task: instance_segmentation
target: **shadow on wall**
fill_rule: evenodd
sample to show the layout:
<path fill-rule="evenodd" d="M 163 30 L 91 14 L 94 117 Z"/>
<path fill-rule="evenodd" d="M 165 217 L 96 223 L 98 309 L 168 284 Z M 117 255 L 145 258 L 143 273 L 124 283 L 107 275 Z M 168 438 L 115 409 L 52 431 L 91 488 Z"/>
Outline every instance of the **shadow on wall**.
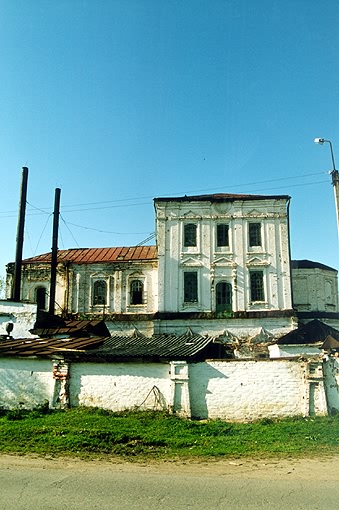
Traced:
<path fill-rule="evenodd" d="M 229 379 L 225 374 L 208 364 L 208 362 L 203 363 L 198 363 L 189 365 L 189 391 L 191 407 L 191 414 L 193 419 L 208 419 L 209 415 L 207 401 L 207 396 L 212 392 L 207 388 L 211 379 Z"/>
<path fill-rule="evenodd" d="M 339 376 L 339 362 L 338 358 L 330 357 L 323 365 L 324 376 L 325 390 L 327 405 L 328 414 L 333 415 L 339 414 L 339 388 L 338 384 Z"/>

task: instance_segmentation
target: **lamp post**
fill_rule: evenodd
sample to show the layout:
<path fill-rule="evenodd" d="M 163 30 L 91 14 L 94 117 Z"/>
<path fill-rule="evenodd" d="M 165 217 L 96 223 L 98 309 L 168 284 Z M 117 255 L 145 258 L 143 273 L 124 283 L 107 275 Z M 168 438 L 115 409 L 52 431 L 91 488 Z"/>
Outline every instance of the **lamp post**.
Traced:
<path fill-rule="evenodd" d="M 338 232 L 338 237 L 339 235 L 339 176 L 338 171 L 335 166 L 334 154 L 332 145 L 331 141 L 326 139 L 320 138 L 315 138 L 314 141 L 316 143 L 322 145 L 325 143 L 328 143 L 330 148 L 332 162 L 333 168 L 331 172 L 330 171 L 332 178 L 332 184 L 334 188 L 335 203 L 336 209 L 337 218 Z"/>

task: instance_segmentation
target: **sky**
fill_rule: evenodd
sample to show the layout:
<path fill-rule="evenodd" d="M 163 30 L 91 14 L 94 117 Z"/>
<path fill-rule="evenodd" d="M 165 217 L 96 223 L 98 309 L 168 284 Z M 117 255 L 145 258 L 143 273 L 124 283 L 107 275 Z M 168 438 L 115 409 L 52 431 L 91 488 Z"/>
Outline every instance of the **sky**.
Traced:
<path fill-rule="evenodd" d="M 290 221 L 292 259 L 314 260 L 338 269 L 339 244 L 333 189 L 329 172 L 333 169 L 329 144 L 319 146 L 313 142 L 315 136 L 331 140 L 335 157 L 339 158 L 338 129 L 338 0 L 188 0 L 0 0 L 0 172 L 2 183 L 0 190 L 0 275 L 5 275 L 5 265 L 15 259 L 18 212 L 23 165 L 29 169 L 23 258 L 51 251 L 52 242 L 53 208 L 55 188 L 61 188 L 59 248 L 130 246 L 143 242 L 155 232 L 153 198 L 210 193 L 282 194 L 291 196 Z"/>

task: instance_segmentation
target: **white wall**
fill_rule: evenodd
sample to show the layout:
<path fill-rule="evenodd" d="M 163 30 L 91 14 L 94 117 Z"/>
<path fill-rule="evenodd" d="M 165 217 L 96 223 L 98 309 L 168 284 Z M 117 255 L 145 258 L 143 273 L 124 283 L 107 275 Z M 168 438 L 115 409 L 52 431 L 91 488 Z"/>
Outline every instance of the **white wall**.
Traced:
<path fill-rule="evenodd" d="M 292 308 L 291 297 L 286 199 L 255 200 L 211 203 L 211 201 L 196 201 L 189 201 L 156 201 L 158 258 L 159 258 L 159 311 L 171 312 L 186 311 L 215 311 L 215 285 L 220 281 L 226 281 L 232 285 L 232 297 L 233 311 L 254 310 L 284 310 Z M 250 303 L 249 280 L 249 269 L 262 270 L 264 274 L 265 302 Z M 183 294 L 183 271 L 198 271 L 198 303 L 184 303 Z M 248 236 L 248 222 L 261 222 L 262 246 L 249 247 Z M 227 223 L 229 227 L 230 246 L 220 248 L 216 246 L 216 227 L 217 223 Z M 183 232 L 185 223 L 193 223 L 197 225 L 197 246 L 183 247 Z"/>
<path fill-rule="evenodd" d="M 338 284 L 337 271 L 333 270 L 327 270 L 320 268 L 293 268 L 292 273 L 293 295 L 294 307 L 299 311 L 338 312 Z"/>
<path fill-rule="evenodd" d="M 231 362 L 217 361 L 191 364 L 189 368 L 190 378 L 190 393 L 192 416 L 203 418 L 219 418 L 232 421 L 248 421 L 266 417 L 278 417 L 309 414 L 305 408 L 305 396 L 307 388 L 304 381 L 306 364 L 288 361 L 235 361 Z"/>
<path fill-rule="evenodd" d="M 47 401 L 51 403 L 53 397 L 54 381 L 52 375 L 52 362 L 49 360 L 45 360 L 10 358 L 0 358 L 0 406 L 7 408 L 33 408 Z"/>
<path fill-rule="evenodd" d="M 142 408 L 154 409 L 167 409 L 170 403 L 171 387 L 169 364 L 145 363 L 72 363 L 70 371 L 70 382 L 71 406 L 90 406 L 107 408 L 115 411 L 119 411 L 142 405 Z M 155 385 L 158 390 L 153 390 Z M 160 402 L 156 401 L 159 397 Z"/>
<path fill-rule="evenodd" d="M 35 337 L 28 331 L 33 328 L 36 320 L 36 316 L 37 308 L 35 304 L 31 304 L 2 300 L 4 301 L 0 301 L 0 335 L 7 335 L 6 330 L 6 326 L 9 322 L 13 324 L 13 329 L 10 335 L 14 338 L 31 338 Z"/>
<path fill-rule="evenodd" d="M 52 406 L 61 407 L 65 404 L 98 407 L 119 411 L 127 409 L 171 409 L 183 415 L 204 419 L 223 419 L 231 421 L 249 421 L 267 417 L 280 417 L 298 415 L 326 414 L 328 407 L 339 410 L 338 381 L 339 365 L 335 365 L 335 371 L 324 384 L 321 362 L 313 361 L 309 363 L 289 360 L 263 361 L 207 361 L 188 365 L 184 362 L 162 363 L 86 363 L 58 364 L 48 360 L 0 358 L 0 406 L 7 408 L 23 407 L 32 408 L 48 400 Z M 326 402 L 324 386 L 327 391 L 327 406 Z"/>

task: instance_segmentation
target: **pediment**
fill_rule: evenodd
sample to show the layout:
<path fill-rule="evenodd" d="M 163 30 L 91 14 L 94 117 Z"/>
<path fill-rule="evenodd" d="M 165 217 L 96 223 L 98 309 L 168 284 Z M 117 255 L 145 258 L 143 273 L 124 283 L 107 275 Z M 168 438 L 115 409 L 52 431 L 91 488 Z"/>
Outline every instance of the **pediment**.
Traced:
<path fill-rule="evenodd" d="M 190 210 L 186 212 L 181 215 L 185 218 L 197 218 L 195 219 L 201 218 L 201 215 L 200 215 L 195 212 L 191 210 Z"/>
<path fill-rule="evenodd" d="M 181 261 L 181 266 L 200 267 L 203 265 L 201 261 L 196 258 L 187 256 L 189 257 L 184 257 Z"/>
<path fill-rule="evenodd" d="M 232 258 L 230 257 L 225 256 L 222 256 L 215 258 L 212 264 L 214 265 L 231 266 L 236 266 L 236 264 Z"/>
<path fill-rule="evenodd" d="M 268 266 L 271 264 L 263 257 L 258 256 L 254 256 L 250 258 L 247 261 L 246 265 L 249 266 Z"/>
<path fill-rule="evenodd" d="M 251 210 L 247 212 L 248 216 L 255 217 L 262 217 L 264 212 L 261 210 L 255 209 L 251 209 Z"/>

